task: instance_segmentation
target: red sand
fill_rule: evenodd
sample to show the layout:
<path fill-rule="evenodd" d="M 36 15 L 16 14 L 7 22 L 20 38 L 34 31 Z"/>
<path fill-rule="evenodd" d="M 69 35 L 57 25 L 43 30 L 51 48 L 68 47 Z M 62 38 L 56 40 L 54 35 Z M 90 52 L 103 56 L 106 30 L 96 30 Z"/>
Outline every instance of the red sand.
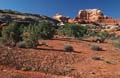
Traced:
<path fill-rule="evenodd" d="M 120 78 L 120 49 L 115 48 L 111 43 L 111 41 L 107 41 L 104 43 L 98 44 L 93 42 L 89 42 L 89 41 L 87 38 L 86 41 L 75 40 L 71 40 L 67 39 L 68 40 L 62 39 L 55 39 L 53 40 L 41 40 L 38 42 L 47 42 L 45 43 L 49 46 L 38 46 L 39 50 L 32 49 L 30 50 L 25 50 L 26 51 L 30 51 L 30 53 L 28 53 L 28 55 L 33 54 L 33 53 L 37 55 L 41 55 L 43 53 L 41 52 L 46 52 L 50 54 L 51 53 L 56 53 L 56 51 L 59 55 L 59 51 L 61 51 L 65 50 L 63 49 L 64 45 L 73 45 L 75 52 L 73 52 L 79 56 L 79 58 L 83 58 L 83 60 L 73 64 L 72 65 L 75 69 L 75 70 L 67 75 L 68 76 L 70 76 L 72 78 Z M 29 72 L 19 71 L 12 68 L 8 68 L 0 66 L 0 78 L 6 78 L 12 74 L 15 75 L 15 74 L 19 74 L 25 76 L 25 78 L 57 78 L 69 78 L 67 77 L 51 75 L 47 75 L 43 73 L 39 72 Z M 99 51 L 99 52 L 91 50 L 91 46 L 93 45 L 98 45 L 103 48 L 103 51 Z M 94 56 L 98 56 L 103 57 L 104 60 L 93 60 L 92 57 Z M 17 49 L 20 50 L 22 50 L 21 49 Z M 37 59 L 39 59 L 38 57 Z M 22 49 L 23 50 L 25 49 Z"/>

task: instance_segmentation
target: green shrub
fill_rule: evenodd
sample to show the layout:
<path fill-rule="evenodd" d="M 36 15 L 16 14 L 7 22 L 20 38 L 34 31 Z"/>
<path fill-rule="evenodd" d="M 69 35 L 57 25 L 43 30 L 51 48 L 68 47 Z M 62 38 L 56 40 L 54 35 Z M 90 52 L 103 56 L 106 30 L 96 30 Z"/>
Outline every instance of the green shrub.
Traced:
<path fill-rule="evenodd" d="M 57 32 L 59 35 L 69 36 L 70 37 L 79 38 L 84 36 L 87 32 L 87 28 L 84 27 L 76 24 L 65 24 L 65 26 L 64 27 L 60 27 Z"/>
<path fill-rule="evenodd" d="M 103 38 L 107 38 L 109 35 L 110 34 L 106 31 L 102 31 L 104 32 L 100 32 L 96 35 L 99 37 Z"/>
<path fill-rule="evenodd" d="M 38 43 L 38 39 L 51 39 L 53 38 L 55 33 L 55 29 L 49 21 L 42 21 L 38 24 L 34 24 L 34 25 L 32 24 L 24 26 L 25 25 L 20 25 L 16 23 L 11 23 L 7 26 L 3 28 L 2 33 L 2 38 L 7 42 L 5 43 L 9 43 L 10 45 L 14 43 L 16 44 L 18 42 L 23 41 L 27 42 L 25 43 L 26 47 L 27 48 L 31 48 L 35 47 L 33 48 L 37 47 Z M 19 47 L 23 47 L 21 46 L 23 43 L 21 44 L 20 42 Z"/>
<path fill-rule="evenodd" d="M 102 49 L 102 48 L 96 45 L 91 46 L 91 49 L 97 51 L 101 51 Z"/>
<path fill-rule="evenodd" d="M 43 21 L 39 23 L 37 27 L 37 31 L 39 31 L 38 34 L 39 32 L 39 36 L 37 36 L 41 39 L 52 39 L 54 37 L 55 33 L 55 29 L 52 24 L 53 23 L 51 23 L 48 21 Z"/>
<path fill-rule="evenodd" d="M 74 48 L 70 45 L 66 45 L 65 44 L 64 49 L 66 52 L 70 52 L 74 51 Z"/>
<path fill-rule="evenodd" d="M 25 40 L 26 45 L 25 43 L 26 47 L 27 48 L 36 48 L 38 44 L 38 38 L 39 34 L 37 30 L 37 27 L 30 25 L 29 26 L 24 28 L 22 36 L 23 40 L 24 42 Z"/>
<path fill-rule="evenodd" d="M 15 42 L 15 43 L 19 41 L 20 40 L 19 29 L 16 24 L 17 23 L 10 23 L 10 24 L 2 29 L 2 38 L 8 42 L 13 43 L 11 42 Z"/>
<path fill-rule="evenodd" d="M 92 30 L 88 30 L 87 33 L 88 36 L 94 36 L 92 37 L 96 36 L 96 34 L 97 32 Z"/>
<path fill-rule="evenodd" d="M 92 41 L 94 41 L 98 43 L 102 43 L 106 40 L 105 39 L 109 37 L 109 33 L 106 31 L 100 32 L 96 32 L 95 34 L 94 30 L 92 34 L 92 31 L 89 35 L 93 37 Z"/>

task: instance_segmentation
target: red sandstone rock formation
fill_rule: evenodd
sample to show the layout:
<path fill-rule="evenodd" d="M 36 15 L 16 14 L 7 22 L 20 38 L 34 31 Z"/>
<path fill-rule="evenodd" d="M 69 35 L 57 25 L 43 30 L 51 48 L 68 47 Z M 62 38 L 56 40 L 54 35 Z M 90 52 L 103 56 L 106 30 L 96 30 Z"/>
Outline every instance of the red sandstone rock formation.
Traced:
<path fill-rule="evenodd" d="M 100 18 L 104 17 L 102 12 L 100 10 L 96 9 L 87 9 L 85 10 L 80 10 L 78 13 L 77 18 L 82 20 L 86 20 L 94 22 L 98 20 Z"/>
<path fill-rule="evenodd" d="M 113 19 L 113 18 L 109 16 L 105 16 L 101 10 L 97 9 L 87 9 L 85 10 L 81 10 L 79 11 L 77 16 L 75 18 L 71 19 L 64 16 L 60 14 L 56 14 L 54 17 L 55 20 L 56 18 L 56 20 L 65 22 L 74 23 L 80 24 L 83 23 L 92 23 L 102 25 L 120 25 L 120 19 Z"/>
<path fill-rule="evenodd" d="M 69 18 L 64 16 L 60 14 L 55 14 L 57 15 L 53 16 L 53 18 L 59 21 L 65 22 L 69 22 L 68 21 Z"/>

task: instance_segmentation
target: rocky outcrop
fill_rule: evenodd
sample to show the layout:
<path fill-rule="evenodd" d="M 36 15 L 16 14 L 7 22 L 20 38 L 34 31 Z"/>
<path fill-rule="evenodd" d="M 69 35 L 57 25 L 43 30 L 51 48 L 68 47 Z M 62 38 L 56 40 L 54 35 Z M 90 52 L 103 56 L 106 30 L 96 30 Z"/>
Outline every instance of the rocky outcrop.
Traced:
<path fill-rule="evenodd" d="M 71 18 L 67 17 L 66 17 L 58 13 L 54 16 L 53 17 L 54 19 L 59 21 L 62 22 L 69 22 L 67 21 Z"/>
<path fill-rule="evenodd" d="M 58 20 L 59 21 L 67 22 L 71 23 L 82 24 L 83 22 L 83 24 L 87 23 L 87 24 L 91 23 L 89 24 L 94 23 L 92 24 L 106 25 L 120 25 L 120 19 L 113 19 L 113 18 L 109 16 L 105 16 L 101 10 L 97 9 L 87 9 L 83 10 L 80 10 L 75 18 L 71 19 L 72 18 L 68 18 L 60 14 L 56 14 L 54 17 L 54 19 Z"/>
<path fill-rule="evenodd" d="M 101 25 L 115 25 L 120 24 L 120 20 L 116 19 L 113 19 L 113 18 L 109 16 L 105 16 L 101 10 L 97 9 L 88 9 L 84 10 L 80 10 L 78 13 L 77 17 L 74 19 L 79 22 L 77 23 L 93 23 Z"/>
<path fill-rule="evenodd" d="M 78 13 L 77 18 L 82 20 L 86 20 L 94 22 L 98 20 L 100 18 L 104 17 L 103 13 L 99 10 L 97 9 L 87 9 L 85 10 L 80 10 Z"/>
<path fill-rule="evenodd" d="M 9 10 L 0 10 L 0 25 L 4 22 L 5 23 L 6 22 L 7 23 L 13 21 L 18 22 L 16 23 L 27 24 L 31 24 L 32 22 L 32 24 L 41 22 L 43 20 L 47 20 L 51 22 L 52 24 L 57 25 L 58 21 L 52 18 L 42 15 L 37 14 L 23 13 L 15 11 Z"/>

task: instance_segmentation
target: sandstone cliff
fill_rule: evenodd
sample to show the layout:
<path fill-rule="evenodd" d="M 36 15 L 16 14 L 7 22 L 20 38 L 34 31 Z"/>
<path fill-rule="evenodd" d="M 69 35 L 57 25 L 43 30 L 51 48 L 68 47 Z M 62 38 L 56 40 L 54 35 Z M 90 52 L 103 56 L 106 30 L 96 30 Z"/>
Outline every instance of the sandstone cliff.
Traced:
<path fill-rule="evenodd" d="M 79 24 L 84 23 L 90 23 L 102 25 L 120 25 L 120 19 L 113 19 L 113 18 L 109 16 L 105 16 L 103 12 L 101 10 L 97 9 L 87 9 L 83 10 L 80 10 L 75 18 L 71 19 L 72 18 L 68 18 L 62 15 L 58 14 L 55 15 L 54 18 L 55 19 L 59 21 L 67 22 L 71 23 L 75 23 Z"/>

